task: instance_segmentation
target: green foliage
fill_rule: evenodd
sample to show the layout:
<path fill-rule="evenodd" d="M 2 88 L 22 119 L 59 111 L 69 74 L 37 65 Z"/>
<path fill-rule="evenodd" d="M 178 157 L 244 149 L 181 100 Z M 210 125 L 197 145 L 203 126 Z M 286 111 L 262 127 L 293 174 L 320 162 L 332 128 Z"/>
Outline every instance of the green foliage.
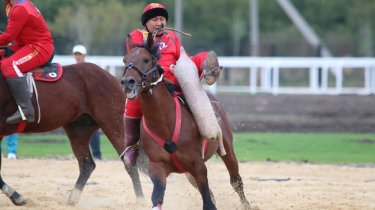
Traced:
<path fill-rule="evenodd" d="M 70 54 L 72 46 L 78 42 L 87 45 L 90 54 L 111 55 L 123 55 L 125 35 L 136 28 L 141 28 L 140 18 L 144 6 L 154 0 L 110 0 L 106 1 L 92 0 L 33 0 L 45 17 L 52 30 L 56 46 L 56 54 Z M 371 0 L 291 0 L 300 13 L 312 27 L 323 42 L 328 46 L 335 56 L 373 56 L 375 44 L 374 38 L 375 22 L 375 1 Z M 250 24 L 249 20 L 250 0 L 238 0 L 234 1 L 222 0 L 209 1 L 189 0 L 183 1 L 183 30 L 194 35 L 192 38 L 183 38 L 183 43 L 191 54 L 212 49 L 216 50 L 219 55 L 249 55 Z M 309 45 L 304 38 L 278 4 L 276 0 L 258 0 L 260 33 L 260 45 L 261 55 L 296 56 L 316 56 L 316 48 Z M 175 1 L 164 1 L 170 15 L 168 26 L 174 27 Z M 0 18 L 0 30 L 4 31 L 6 24 L 5 15 L 1 11 Z M 4 2 L 0 0 L 0 6 L 4 9 Z"/>
<path fill-rule="evenodd" d="M 143 5 L 139 4 L 134 4 L 126 6 L 118 0 L 109 0 L 107 1 L 98 1 L 85 4 L 81 4 L 76 7 L 67 6 L 63 6 L 59 8 L 56 14 L 56 21 L 50 25 L 55 37 L 61 37 L 61 39 L 57 39 L 56 44 L 60 49 L 63 48 L 63 52 L 69 53 L 74 45 L 78 43 L 84 44 L 89 49 L 89 54 L 112 55 L 122 55 L 125 46 L 124 41 L 127 34 L 129 32 L 134 28 L 139 27 L 139 22 L 134 18 L 139 16 L 138 11 L 142 10 Z"/>
<path fill-rule="evenodd" d="M 0 31 L 5 31 L 6 23 L 6 17 L 5 12 L 3 12 L 4 10 L 2 9 L 6 7 L 3 5 L 5 5 L 3 1 L 0 1 L 0 11 L 1 9 L 0 14 Z"/>

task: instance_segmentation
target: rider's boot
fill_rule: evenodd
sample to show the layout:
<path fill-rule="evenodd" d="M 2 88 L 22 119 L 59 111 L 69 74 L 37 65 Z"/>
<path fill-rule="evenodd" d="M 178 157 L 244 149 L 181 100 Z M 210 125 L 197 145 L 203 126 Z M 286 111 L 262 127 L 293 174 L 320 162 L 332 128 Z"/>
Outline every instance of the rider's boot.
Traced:
<path fill-rule="evenodd" d="M 222 68 L 222 66 L 219 66 L 218 58 L 215 52 L 213 51 L 209 51 L 204 62 L 203 62 L 201 70 L 202 68 L 203 72 L 203 76 L 205 79 L 207 84 L 210 85 L 214 84 L 218 79 L 220 75 L 220 72 Z"/>
<path fill-rule="evenodd" d="M 7 83 L 14 98 L 18 106 L 18 110 L 12 115 L 6 119 L 6 123 L 10 124 L 14 124 L 20 122 L 21 120 L 25 120 L 28 122 L 33 122 L 35 119 L 35 113 L 34 108 L 31 101 L 30 92 L 29 93 L 26 77 L 19 77 L 15 78 L 10 78 L 6 79 Z"/>
<path fill-rule="evenodd" d="M 126 147 L 123 158 L 126 166 L 134 166 L 136 162 L 138 154 L 138 148 L 137 143 L 139 139 L 140 135 L 140 119 L 136 118 L 132 118 L 124 117 L 125 135 L 125 145 Z"/>

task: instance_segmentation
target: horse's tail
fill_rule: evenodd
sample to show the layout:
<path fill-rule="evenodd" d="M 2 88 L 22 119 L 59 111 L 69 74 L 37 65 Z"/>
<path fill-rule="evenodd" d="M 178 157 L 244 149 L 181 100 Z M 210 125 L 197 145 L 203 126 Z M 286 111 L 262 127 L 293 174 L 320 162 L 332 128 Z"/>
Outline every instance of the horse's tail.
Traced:
<path fill-rule="evenodd" d="M 149 177 L 148 167 L 149 163 L 149 159 L 144 150 L 142 146 L 139 146 L 137 162 L 136 164 L 140 172 L 145 175 Z"/>

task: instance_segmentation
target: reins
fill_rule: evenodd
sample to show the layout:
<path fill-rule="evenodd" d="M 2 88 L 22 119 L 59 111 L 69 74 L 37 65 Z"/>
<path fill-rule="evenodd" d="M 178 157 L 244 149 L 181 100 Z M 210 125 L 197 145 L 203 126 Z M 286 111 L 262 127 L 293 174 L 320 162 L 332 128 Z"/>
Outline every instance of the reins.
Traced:
<path fill-rule="evenodd" d="M 192 35 L 188 33 L 186 33 L 174 28 L 164 27 L 165 28 L 155 29 L 155 30 L 152 35 L 152 36 L 154 40 L 158 32 L 166 30 L 170 30 L 175 31 L 186 36 L 191 37 L 192 37 Z"/>

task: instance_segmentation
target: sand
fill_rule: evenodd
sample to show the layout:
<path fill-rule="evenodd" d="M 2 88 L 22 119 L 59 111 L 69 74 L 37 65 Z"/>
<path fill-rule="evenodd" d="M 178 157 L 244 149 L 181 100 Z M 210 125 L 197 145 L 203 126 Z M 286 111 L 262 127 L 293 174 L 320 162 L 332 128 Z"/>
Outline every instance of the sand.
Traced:
<path fill-rule="evenodd" d="M 338 209 L 375 209 L 375 166 L 335 165 L 319 165 L 296 163 L 248 162 L 239 164 L 245 187 L 245 192 L 254 209 L 327 209 L 331 210 Z M 123 165 L 120 161 L 110 160 L 97 161 L 97 166 L 83 192 L 79 203 L 73 207 L 66 204 L 68 196 L 78 176 L 78 168 L 76 160 L 34 159 L 21 159 L 13 160 L 3 159 L 2 168 L 2 177 L 8 184 L 22 194 L 27 201 L 27 205 L 20 207 L 15 207 L 4 194 L 0 194 L 0 210 L 30 210 L 53 209 L 75 210 L 82 209 L 104 210 L 115 209 L 151 209 L 151 197 L 152 184 L 148 177 L 141 175 L 141 179 L 146 199 L 137 201 L 133 191 L 130 179 L 124 169 Z M 168 210 L 202 209 L 202 201 L 198 192 L 189 184 L 184 175 L 174 174 L 169 175 L 163 209 Z M 229 176 L 223 163 L 213 160 L 207 163 L 209 174 L 209 180 L 210 186 L 215 196 L 218 209 L 241 209 L 239 198 L 232 188 L 229 182 Z"/>

